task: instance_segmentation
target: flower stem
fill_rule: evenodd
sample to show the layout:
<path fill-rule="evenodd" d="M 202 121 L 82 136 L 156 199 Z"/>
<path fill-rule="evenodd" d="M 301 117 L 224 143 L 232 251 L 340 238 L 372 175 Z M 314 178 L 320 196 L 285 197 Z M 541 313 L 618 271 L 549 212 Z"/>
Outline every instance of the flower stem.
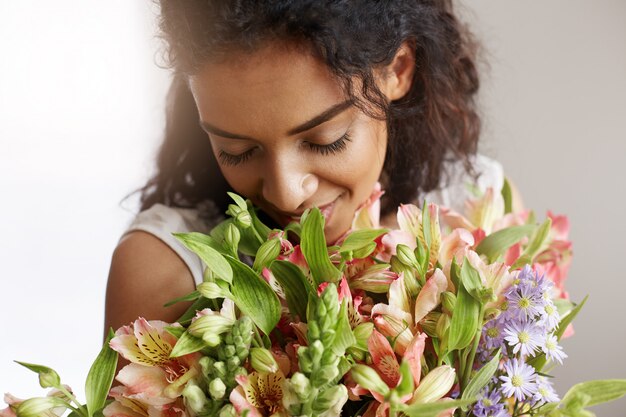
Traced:
<path fill-rule="evenodd" d="M 479 317 L 478 324 L 474 338 L 472 348 L 469 354 L 468 360 L 463 364 L 464 368 L 461 368 L 463 377 L 461 384 L 461 393 L 464 389 L 466 387 L 473 368 L 476 352 L 480 341 L 482 330 L 484 314 L 484 305 L 481 304 L 479 312 Z"/>

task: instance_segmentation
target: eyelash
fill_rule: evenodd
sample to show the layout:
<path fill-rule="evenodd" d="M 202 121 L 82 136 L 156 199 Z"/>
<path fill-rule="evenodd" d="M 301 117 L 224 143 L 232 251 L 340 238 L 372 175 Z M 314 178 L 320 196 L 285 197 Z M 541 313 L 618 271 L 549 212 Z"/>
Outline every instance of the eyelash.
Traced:
<path fill-rule="evenodd" d="M 344 151 L 347 147 L 347 142 L 352 141 L 347 131 L 345 134 L 334 142 L 326 145 L 321 145 L 308 142 L 306 144 L 311 150 L 325 156 L 332 154 L 337 154 Z M 230 166 L 238 165 L 246 162 L 252 155 L 255 149 L 254 147 L 238 155 L 232 155 L 220 149 L 218 156 L 222 164 Z"/>

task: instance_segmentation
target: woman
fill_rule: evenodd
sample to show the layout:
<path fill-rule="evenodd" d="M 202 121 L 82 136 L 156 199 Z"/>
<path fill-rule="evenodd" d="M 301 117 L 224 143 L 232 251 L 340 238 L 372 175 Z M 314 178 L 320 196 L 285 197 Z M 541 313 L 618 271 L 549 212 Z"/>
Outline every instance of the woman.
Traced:
<path fill-rule="evenodd" d="M 227 205 L 226 191 L 231 189 L 253 201 L 278 227 L 298 218 L 306 208 L 319 206 L 326 216 L 325 236 L 331 243 L 349 229 L 356 209 L 369 197 L 378 180 L 386 192 L 382 202 L 383 224 L 392 224 L 397 204 L 424 199 L 457 208 L 469 194 L 468 185 L 500 188 L 503 180 L 501 165 L 484 157 L 475 155 L 480 126 L 473 99 L 479 85 L 475 63 L 475 44 L 454 15 L 449 0 L 366 1 L 221 1 L 161 0 L 161 28 L 168 45 L 168 60 L 175 74 L 170 92 L 165 140 L 158 156 L 158 172 L 142 190 L 142 210 L 121 240 L 113 255 L 107 292 L 105 327 L 116 328 L 140 316 L 174 322 L 189 305 L 180 303 L 165 309 L 163 303 L 192 291 L 202 277 L 202 263 L 171 237 L 170 232 L 209 231 Z"/>

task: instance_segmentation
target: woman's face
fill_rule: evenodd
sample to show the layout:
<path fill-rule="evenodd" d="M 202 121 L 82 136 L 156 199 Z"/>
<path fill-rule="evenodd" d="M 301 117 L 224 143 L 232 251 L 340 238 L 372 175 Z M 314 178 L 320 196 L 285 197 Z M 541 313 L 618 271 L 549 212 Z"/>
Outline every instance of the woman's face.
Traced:
<path fill-rule="evenodd" d="M 325 233 L 328 242 L 334 242 L 350 227 L 355 211 L 369 196 L 382 171 L 387 143 L 386 122 L 369 117 L 348 102 L 337 80 L 333 78 L 324 64 L 307 54 L 275 45 L 270 45 L 252 54 L 215 64 L 208 64 L 197 74 L 190 78 L 190 86 L 200 114 L 200 123 L 207 134 L 224 177 L 236 192 L 248 198 L 282 226 L 299 218 L 306 209 L 319 206 L 326 218 Z"/>

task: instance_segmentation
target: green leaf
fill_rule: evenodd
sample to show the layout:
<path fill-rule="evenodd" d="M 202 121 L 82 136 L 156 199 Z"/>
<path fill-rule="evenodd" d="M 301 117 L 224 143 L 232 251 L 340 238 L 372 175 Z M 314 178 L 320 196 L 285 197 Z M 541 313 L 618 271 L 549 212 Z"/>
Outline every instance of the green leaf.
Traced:
<path fill-rule="evenodd" d="M 512 190 L 509 182 L 507 178 L 505 178 L 501 192 L 502 197 L 503 197 L 505 209 L 505 214 L 511 213 L 512 211 Z"/>
<path fill-rule="evenodd" d="M 280 319 L 281 306 L 278 297 L 267 282 L 253 271 L 250 267 L 240 261 L 230 257 L 226 257 L 233 271 L 233 278 L 231 286 L 231 292 L 233 296 L 233 300 L 237 306 L 245 315 L 249 316 L 260 329 L 268 336 Z"/>
<path fill-rule="evenodd" d="M 408 406 L 400 406 L 403 413 L 410 417 L 436 417 L 443 411 L 453 408 L 463 407 L 472 403 L 475 402 L 475 399 L 461 399 L 463 400 L 440 401 L 431 403 L 415 404 Z"/>
<path fill-rule="evenodd" d="M 316 285 L 320 284 L 327 281 L 332 282 L 336 282 L 341 278 L 341 273 L 332 263 L 328 255 L 324 231 L 324 219 L 319 209 L 315 208 L 307 212 L 302 223 L 301 250 L 307 262 Z"/>
<path fill-rule="evenodd" d="M 492 359 L 481 368 L 470 381 L 464 391 L 461 397 L 463 399 L 470 399 L 475 398 L 478 394 L 489 381 L 497 370 L 501 355 L 499 348 L 498 350 Z"/>
<path fill-rule="evenodd" d="M 490 263 L 494 261 L 510 247 L 526 236 L 530 236 L 537 227 L 536 225 L 522 225 L 518 226 L 512 226 L 495 232 L 484 238 L 476 248 L 476 252 L 487 257 Z"/>
<path fill-rule="evenodd" d="M 371 254 L 373 253 L 377 246 L 375 242 L 370 242 L 363 247 L 358 249 L 353 252 L 353 257 L 358 259 L 362 259 L 367 257 Z"/>
<path fill-rule="evenodd" d="M 271 229 L 262 222 L 258 217 L 256 213 L 256 210 L 250 201 L 248 199 L 247 204 L 248 210 L 252 219 L 252 226 L 263 239 L 267 239 L 271 231 Z"/>
<path fill-rule="evenodd" d="M 247 210 L 248 208 L 246 202 L 242 197 L 235 193 L 231 192 L 227 192 L 227 193 L 239 207 L 243 210 Z"/>
<path fill-rule="evenodd" d="M 466 289 L 461 281 L 457 293 L 457 299 L 451 320 L 449 331 L 448 347 L 448 351 L 465 349 L 472 341 L 477 330 L 480 312 L 480 302 L 473 298 Z"/>
<path fill-rule="evenodd" d="M 343 301 L 339 313 L 337 327 L 335 331 L 335 340 L 333 341 L 332 348 L 333 353 L 338 356 L 343 356 L 347 348 L 355 345 L 357 341 L 352 331 L 348 316 L 347 303 Z"/>
<path fill-rule="evenodd" d="M 576 384 L 566 393 L 561 402 L 565 409 L 571 408 L 576 408 L 573 403 L 581 396 L 587 396 L 585 407 L 590 407 L 599 404 L 604 403 L 618 399 L 626 394 L 626 379 L 612 379 L 610 380 L 602 380 L 588 381 Z"/>
<path fill-rule="evenodd" d="M 104 405 L 111 387 L 118 361 L 118 353 L 109 346 L 109 342 L 115 335 L 112 329 L 109 329 L 109 334 L 100 352 L 89 370 L 85 385 L 85 391 L 87 408 L 89 417 L 93 416 L 96 411 L 101 409 Z"/>
<path fill-rule="evenodd" d="M 39 383 L 42 388 L 57 388 L 61 385 L 60 378 L 57 372 L 51 368 L 41 365 L 33 364 L 24 362 L 16 361 L 15 362 L 38 374 L 39 376 Z"/>
<path fill-rule="evenodd" d="M 188 294 L 174 299 L 169 301 L 165 304 L 164 303 L 164 307 L 168 307 L 175 304 L 179 302 L 187 301 L 191 301 L 195 300 L 200 297 L 200 293 L 196 290 L 194 290 L 194 291 Z"/>
<path fill-rule="evenodd" d="M 584 296 L 586 297 L 567 314 L 561 318 L 557 330 L 555 334 L 558 340 L 560 340 L 567 327 L 574 319 L 578 314 L 585 304 L 587 302 L 588 296 Z"/>
<path fill-rule="evenodd" d="M 369 246 L 377 238 L 388 231 L 385 229 L 362 229 L 351 233 L 344 241 L 339 250 L 340 253 L 359 250 L 360 249 Z"/>
<path fill-rule="evenodd" d="M 536 229 L 532 236 L 528 245 L 517 261 L 512 265 L 510 269 L 513 270 L 517 269 L 527 264 L 531 264 L 534 257 L 541 249 L 549 234 L 551 226 L 551 219 L 547 218 L 538 229 Z"/>
<path fill-rule="evenodd" d="M 553 299 L 553 302 L 560 316 L 561 317 L 566 316 L 565 315 L 570 313 L 574 306 L 574 304 L 569 300 L 561 298 L 556 298 L 558 299 Z"/>
<path fill-rule="evenodd" d="M 167 326 L 166 325 L 165 330 L 166 331 L 172 335 L 177 339 L 179 339 L 183 334 L 187 330 L 183 327 L 179 326 Z"/>
<path fill-rule="evenodd" d="M 308 300 L 308 293 L 314 290 L 299 267 L 290 262 L 278 260 L 272 263 L 271 270 L 274 276 L 283 289 L 289 309 L 293 316 L 299 316 L 300 320 L 306 321 L 306 307 Z"/>
<path fill-rule="evenodd" d="M 415 388 L 414 384 L 414 380 L 408 360 L 403 360 L 401 364 L 399 369 L 401 377 L 397 385 L 394 389 L 399 397 L 403 397 L 409 394 L 412 394 Z"/>
<path fill-rule="evenodd" d="M 170 354 L 170 357 L 174 358 L 199 351 L 208 345 L 202 338 L 191 335 L 188 331 L 184 331 L 177 341 Z"/>
<path fill-rule="evenodd" d="M 482 281 L 479 272 L 472 266 L 466 257 L 461 267 L 460 276 L 463 286 L 471 296 L 475 298 L 477 301 L 481 302 L 481 291 L 483 288 Z"/>
<path fill-rule="evenodd" d="M 198 255 L 205 263 L 210 270 L 218 277 L 228 282 L 232 282 L 233 272 L 229 264 L 221 253 L 213 247 L 196 238 L 198 234 L 194 233 L 187 234 L 183 233 L 173 233 L 174 236 L 190 250 Z"/>

